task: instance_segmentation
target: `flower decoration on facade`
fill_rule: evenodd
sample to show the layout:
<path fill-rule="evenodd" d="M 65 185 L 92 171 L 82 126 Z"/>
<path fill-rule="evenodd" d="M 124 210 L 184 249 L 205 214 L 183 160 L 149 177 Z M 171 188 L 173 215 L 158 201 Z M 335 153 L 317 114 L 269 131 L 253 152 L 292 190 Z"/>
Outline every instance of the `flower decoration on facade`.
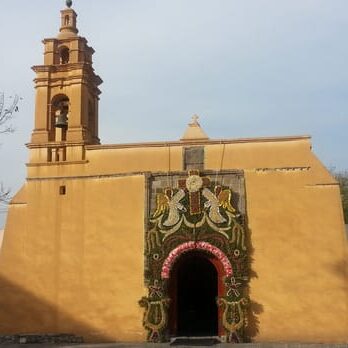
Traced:
<path fill-rule="evenodd" d="M 186 180 L 186 187 L 187 189 L 190 193 L 197 192 L 202 188 L 203 184 L 203 179 L 198 175 L 190 175 Z"/>
<path fill-rule="evenodd" d="M 228 174 L 225 179 L 234 184 L 229 186 L 222 186 L 218 180 L 213 181 L 207 176 L 202 176 L 198 170 L 193 169 L 188 171 L 187 176 L 178 178 L 175 184 L 168 186 L 168 180 L 163 180 L 163 175 L 149 177 L 149 205 L 147 227 L 145 238 L 145 254 L 146 260 L 145 277 L 148 289 L 148 297 L 143 297 L 139 303 L 144 309 L 144 316 L 143 325 L 148 331 L 148 342 L 163 342 L 169 339 L 169 302 L 175 296 L 171 293 L 170 278 L 176 273 L 172 271 L 178 259 L 184 254 L 193 251 L 203 251 L 209 259 L 214 258 L 214 265 L 217 265 L 218 276 L 226 283 L 221 288 L 217 298 L 217 303 L 221 308 L 221 317 L 219 321 L 226 337 L 227 342 L 242 342 L 245 336 L 246 310 L 247 305 L 243 298 L 247 281 L 247 247 L 245 241 L 244 217 L 238 210 L 237 206 L 243 207 L 244 193 L 241 182 L 242 175 Z M 236 196 L 232 190 L 232 185 L 236 190 Z"/>
<path fill-rule="evenodd" d="M 159 282 L 156 278 L 156 280 L 154 280 L 153 285 L 149 285 L 148 287 L 149 291 L 149 297 L 151 298 L 155 297 L 162 298 L 162 287 L 161 287 Z"/>
<path fill-rule="evenodd" d="M 228 279 L 225 283 L 228 288 L 227 292 L 227 296 L 231 296 L 232 294 L 233 293 L 235 297 L 239 297 L 240 295 L 240 291 L 239 293 L 238 288 L 243 284 L 241 283 L 236 281 L 236 278 L 232 276 L 229 281 Z"/>
<path fill-rule="evenodd" d="M 226 276 L 231 276 L 233 272 L 231 264 L 227 256 L 218 248 L 207 242 L 201 241 L 197 242 L 192 241 L 181 244 L 170 252 L 163 264 L 162 269 L 161 275 L 162 279 L 168 279 L 172 268 L 176 260 L 181 254 L 190 250 L 201 250 L 206 251 L 216 256 L 218 260 L 222 263 L 224 270 Z"/>

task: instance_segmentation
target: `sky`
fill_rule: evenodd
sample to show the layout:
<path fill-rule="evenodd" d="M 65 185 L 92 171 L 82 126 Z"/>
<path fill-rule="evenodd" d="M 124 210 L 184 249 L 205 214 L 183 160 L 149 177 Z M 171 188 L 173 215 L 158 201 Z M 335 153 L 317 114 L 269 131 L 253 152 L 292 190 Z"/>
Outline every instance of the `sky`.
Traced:
<path fill-rule="evenodd" d="M 73 7 L 78 14 L 79 35 L 84 36 L 95 50 L 93 67 L 103 80 L 99 114 L 99 135 L 103 144 L 114 143 L 172 140 L 179 140 L 193 114 L 200 114 L 200 123 L 210 138 L 233 138 L 292 135 L 312 135 L 313 150 L 326 166 L 340 171 L 348 169 L 348 42 L 348 0 L 79 0 L 73 0 Z M 11 95 L 18 94 L 23 98 L 12 122 L 16 130 L 12 135 L 0 135 L 0 181 L 15 193 L 25 181 L 28 152 L 24 144 L 29 141 L 34 119 L 34 72 L 29 68 L 43 63 L 43 46 L 40 40 L 57 36 L 60 24 L 60 10 L 65 7 L 65 0 L 10 0 L 1 9 L 0 92 L 4 92 L 9 104 Z M 0 230 L 4 224 L 7 209 L 0 205 Z"/>

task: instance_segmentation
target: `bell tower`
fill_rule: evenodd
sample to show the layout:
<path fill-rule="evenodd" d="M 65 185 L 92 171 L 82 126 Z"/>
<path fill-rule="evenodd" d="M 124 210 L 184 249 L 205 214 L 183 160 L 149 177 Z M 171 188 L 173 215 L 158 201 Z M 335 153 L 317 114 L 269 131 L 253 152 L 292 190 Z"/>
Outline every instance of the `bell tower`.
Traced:
<path fill-rule="evenodd" d="M 30 162 L 55 162 L 84 160 L 84 145 L 100 143 L 98 136 L 98 106 L 100 91 L 98 87 L 102 82 L 101 78 L 95 74 L 92 64 L 92 57 L 94 50 L 89 46 L 85 38 L 78 36 L 77 21 L 77 13 L 71 8 L 72 0 L 66 0 L 67 7 L 61 11 L 61 24 L 59 33 L 57 37 L 43 40 L 44 48 L 44 64 L 32 67 L 36 74 L 35 83 L 36 94 L 35 125 L 32 133 L 31 142 L 27 145 L 31 151 L 31 157 Z"/>

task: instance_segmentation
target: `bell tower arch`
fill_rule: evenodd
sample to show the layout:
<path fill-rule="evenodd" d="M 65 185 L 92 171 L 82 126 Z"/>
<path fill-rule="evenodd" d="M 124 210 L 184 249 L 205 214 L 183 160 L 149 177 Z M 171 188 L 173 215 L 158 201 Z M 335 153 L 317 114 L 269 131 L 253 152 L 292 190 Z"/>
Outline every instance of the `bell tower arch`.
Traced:
<path fill-rule="evenodd" d="M 35 109 L 35 123 L 30 142 L 28 146 L 31 151 L 31 162 L 75 161 L 84 159 L 84 145 L 101 143 L 98 136 L 98 106 L 100 91 L 98 87 L 102 82 L 101 78 L 95 74 L 92 62 L 93 48 L 89 46 L 87 41 L 84 37 L 78 36 L 77 21 L 77 13 L 71 8 L 72 0 L 66 0 L 67 7 L 61 11 L 61 25 L 57 37 L 44 39 L 44 65 L 37 65 L 32 68 L 36 74 L 35 83 L 36 94 Z M 55 156 L 57 152 L 61 152 L 61 156 Z M 48 151 L 43 151 L 44 147 Z"/>

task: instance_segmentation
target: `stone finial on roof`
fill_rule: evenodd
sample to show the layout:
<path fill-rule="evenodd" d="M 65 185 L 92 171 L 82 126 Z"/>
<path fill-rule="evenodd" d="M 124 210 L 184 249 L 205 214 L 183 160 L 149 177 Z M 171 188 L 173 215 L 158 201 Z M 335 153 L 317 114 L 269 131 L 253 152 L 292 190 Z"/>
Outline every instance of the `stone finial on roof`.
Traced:
<path fill-rule="evenodd" d="M 66 0 L 66 6 L 69 8 L 71 8 L 72 4 L 72 0 Z"/>
<path fill-rule="evenodd" d="M 196 114 L 195 113 L 192 117 L 190 125 L 191 124 L 199 125 L 198 119 L 199 121 L 199 116 Z"/>
<path fill-rule="evenodd" d="M 202 128 L 201 127 L 198 121 L 199 117 L 197 114 L 193 115 L 191 121 L 186 129 L 184 134 L 180 140 L 183 141 L 202 140 L 208 140 L 209 138 Z"/>

